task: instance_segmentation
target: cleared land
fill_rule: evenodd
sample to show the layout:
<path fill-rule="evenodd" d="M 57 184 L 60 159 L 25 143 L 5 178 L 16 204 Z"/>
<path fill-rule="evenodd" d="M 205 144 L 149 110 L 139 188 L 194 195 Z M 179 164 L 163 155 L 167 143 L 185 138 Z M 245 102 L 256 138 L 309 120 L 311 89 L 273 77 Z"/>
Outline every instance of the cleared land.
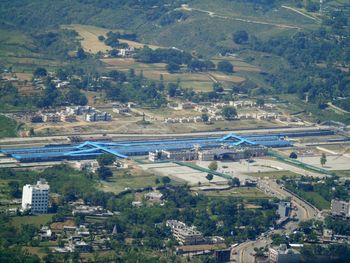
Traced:
<path fill-rule="evenodd" d="M 182 166 L 172 163 L 155 163 L 153 164 L 147 164 L 141 165 L 142 168 L 153 173 L 158 174 L 162 176 L 168 176 L 175 179 L 175 180 L 188 183 L 190 185 L 196 185 L 200 182 L 201 184 L 210 182 L 206 179 L 207 173 L 202 172 L 188 167 Z M 224 183 L 228 180 L 218 176 L 214 176 L 212 183 Z"/>
<path fill-rule="evenodd" d="M 240 187 L 238 188 L 233 188 L 229 190 L 217 191 L 209 191 L 201 192 L 202 194 L 213 197 L 233 197 L 247 199 L 265 198 L 269 198 L 266 194 L 257 188 L 253 187 Z"/>
<path fill-rule="evenodd" d="M 81 44 L 84 50 L 90 53 L 95 54 L 99 52 L 105 52 L 111 50 L 112 48 L 108 46 L 103 42 L 98 40 L 99 35 L 105 36 L 110 31 L 122 31 L 120 30 L 106 29 L 104 28 L 93 26 L 77 24 L 73 24 L 69 25 L 62 26 L 65 28 L 77 31 L 80 37 Z M 138 48 L 142 48 L 145 44 L 133 41 L 121 39 L 120 40 L 121 43 L 127 43 L 131 47 Z M 159 46 L 149 45 L 150 48 L 157 48 Z"/>

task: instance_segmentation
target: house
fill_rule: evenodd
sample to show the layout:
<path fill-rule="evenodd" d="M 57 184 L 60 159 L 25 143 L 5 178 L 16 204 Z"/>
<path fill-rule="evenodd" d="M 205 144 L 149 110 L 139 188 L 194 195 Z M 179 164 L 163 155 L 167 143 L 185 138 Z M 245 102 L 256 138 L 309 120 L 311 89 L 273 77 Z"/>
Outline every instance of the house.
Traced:
<path fill-rule="evenodd" d="M 173 235 L 178 242 L 183 245 L 191 245 L 202 244 L 204 241 L 203 234 L 197 230 L 194 226 L 190 227 L 188 226 L 184 223 L 180 221 L 174 220 L 167 220 L 166 222 L 166 226 L 168 226 L 171 230 Z"/>

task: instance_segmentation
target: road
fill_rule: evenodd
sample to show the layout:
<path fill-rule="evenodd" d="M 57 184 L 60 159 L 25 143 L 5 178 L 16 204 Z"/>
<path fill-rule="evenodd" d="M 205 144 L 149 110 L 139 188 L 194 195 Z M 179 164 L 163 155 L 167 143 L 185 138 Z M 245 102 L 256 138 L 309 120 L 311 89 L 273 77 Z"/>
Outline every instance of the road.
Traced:
<path fill-rule="evenodd" d="M 281 24 L 279 23 L 268 22 L 256 20 L 247 19 L 234 17 L 230 17 L 210 11 L 196 8 L 190 7 L 187 5 L 182 5 L 182 7 L 180 9 L 187 11 L 195 11 L 207 14 L 211 17 L 213 17 L 230 20 L 248 23 L 264 25 L 268 25 L 277 27 L 281 28 L 294 29 L 301 29 L 300 27 L 292 25 Z"/>
<path fill-rule="evenodd" d="M 297 13 L 305 17 L 320 23 L 321 21 L 320 19 L 304 13 L 299 10 L 292 7 L 287 6 L 283 5 L 281 7 L 292 11 Z"/>
<path fill-rule="evenodd" d="M 259 180 L 258 187 L 267 193 L 279 199 L 285 199 L 290 196 L 292 204 L 297 208 L 293 212 L 298 220 L 296 221 L 291 220 L 283 228 L 267 231 L 269 232 L 264 233 L 264 237 L 261 237 L 254 241 L 250 240 L 242 243 L 238 246 L 232 250 L 231 260 L 235 258 L 236 262 L 245 263 L 255 262 L 254 254 L 255 254 L 254 248 L 264 247 L 271 244 L 271 240 L 269 237 L 270 235 L 275 234 L 291 233 L 297 228 L 300 221 L 305 221 L 314 218 L 322 219 L 322 216 L 319 210 L 313 206 L 309 204 L 295 195 L 287 191 L 275 182 L 276 181 L 269 180 Z"/>

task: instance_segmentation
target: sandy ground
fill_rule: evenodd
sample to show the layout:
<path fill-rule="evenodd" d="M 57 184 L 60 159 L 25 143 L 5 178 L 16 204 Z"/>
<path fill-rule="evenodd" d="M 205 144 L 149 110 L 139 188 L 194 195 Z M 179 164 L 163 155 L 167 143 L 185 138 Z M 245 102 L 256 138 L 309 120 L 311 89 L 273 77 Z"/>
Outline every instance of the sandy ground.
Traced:
<path fill-rule="evenodd" d="M 206 178 L 207 173 L 201 172 L 188 167 L 181 166 L 173 163 L 156 163 L 154 164 L 149 164 L 141 165 L 142 168 L 149 171 L 162 176 L 168 176 L 173 178 L 176 180 L 184 181 L 191 185 L 197 185 L 198 182 L 202 183 L 210 183 Z M 228 180 L 218 176 L 214 176 L 213 180 L 210 182 L 214 183 L 225 182 Z"/>
<path fill-rule="evenodd" d="M 322 177 L 324 175 L 313 172 L 308 171 L 279 161 L 266 158 L 261 158 L 259 159 L 255 159 L 253 163 L 249 163 L 244 160 L 239 161 L 235 162 L 218 162 L 218 172 L 224 173 L 233 177 L 237 177 L 242 180 L 250 177 L 244 174 L 248 173 L 269 172 L 272 171 L 291 171 L 295 173 L 310 176 L 318 177 Z M 210 162 L 198 161 L 196 164 L 202 167 L 207 168 Z M 227 166 L 227 168 L 223 168 L 223 166 Z"/>
<path fill-rule="evenodd" d="M 302 158 L 298 160 L 308 164 L 328 170 L 350 170 L 350 154 L 345 154 L 341 156 L 337 155 L 330 155 L 326 154 L 327 161 L 323 168 L 320 162 L 321 155 L 310 157 L 302 157 Z"/>

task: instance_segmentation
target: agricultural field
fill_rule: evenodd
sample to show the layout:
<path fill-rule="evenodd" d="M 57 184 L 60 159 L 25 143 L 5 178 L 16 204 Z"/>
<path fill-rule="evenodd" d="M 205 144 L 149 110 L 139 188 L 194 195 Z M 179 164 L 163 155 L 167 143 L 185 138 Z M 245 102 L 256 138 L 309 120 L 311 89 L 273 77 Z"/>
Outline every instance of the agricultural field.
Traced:
<path fill-rule="evenodd" d="M 79 35 L 79 39 L 84 50 L 90 53 L 95 54 L 99 52 L 105 52 L 113 49 L 105 44 L 105 43 L 98 40 L 99 35 L 105 36 L 109 31 L 118 32 L 122 32 L 123 30 L 106 29 L 104 28 L 94 26 L 77 24 L 70 25 L 65 25 L 61 27 L 63 28 L 70 29 L 76 31 Z M 145 44 L 133 41 L 123 39 L 119 39 L 121 43 L 127 43 L 131 47 L 138 48 L 142 48 Z M 150 48 L 157 48 L 159 46 L 149 45 Z"/>
<path fill-rule="evenodd" d="M 250 199 L 254 199 L 269 198 L 267 195 L 257 188 L 253 187 L 242 187 L 238 188 L 233 188 L 229 190 L 214 191 L 210 191 L 200 192 L 203 194 L 207 196 L 214 197 L 232 197 L 245 199 L 249 200 Z"/>

